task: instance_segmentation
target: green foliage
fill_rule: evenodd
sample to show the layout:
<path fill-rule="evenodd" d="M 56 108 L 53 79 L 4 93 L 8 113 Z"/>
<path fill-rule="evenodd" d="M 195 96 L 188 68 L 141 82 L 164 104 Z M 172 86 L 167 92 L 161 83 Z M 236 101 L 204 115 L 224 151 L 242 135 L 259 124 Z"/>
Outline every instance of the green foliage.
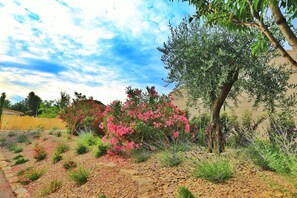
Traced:
<path fill-rule="evenodd" d="M 34 181 L 40 178 L 45 172 L 44 170 L 39 170 L 33 169 L 29 171 L 29 172 L 25 174 L 25 177 L 32 181 Z"/>
<path fill-rule="evenodd" d="M 68 151 L 70 148 L 70 146 L 66 143 L 64 142 L 60 142 L 57 146 L 56 148 L 56 152 L 60 153 L 64 153 Z"/>
<path fill-rule="evenodd" d="M 158 157 L 158 159 L 162 166 L 167 167 L 171 167 L 176 166 L 182 163 L 183 161 L 183 155 L 182 157 L 181 153 L 177 152 L 167 151 L 168 150 L 161 152 Z"/>
<path fill-rule="evenodd" d="M 37 130 L 32 132 L 32 134 L 33 138 L 38 139 L 41 137 L 41 130 L 42 130 L 40 126 L 40 129 Z"/>
<path fill-rule="evenodd" d="M 68 160 L 65 161 L 63 165 L 63 167 L 67 170 L 72 169 L 78 166 L 77 165 L 74 161 L 68 159 Z"/>
<path fill-rule="evenodd" d="M 86 143 L 87 145 L 92 146 L 96 144 L 97 144 L 98 140 L 99 140 L 98 137 L 95 137 L 92 131 L 81 131 L 77 134 L 79 134 L 79 139 L 80 137 L 81 141 Z"/>
<path fill-rule="evenodd" d="M 29 160 L 22 157 L 21 157 L 17 159 L 16 160 L 14 164 L 15 165 L 17 165 L 25 163 L 29 161 Z"/>
<path fill-rule="evenodd" d="M 181 186 L 180 188 L 179 186 L 178 197 L 179 198 L 195 198 L 195 196 L 185 187 Z"/>
<path fill-rule="evenodd" d="M 294 168 L 296 168 L 297 158 L 289 155 L 281 149 L 281 146 L 275 143 L 271 143 L 267 141 L 263 141 L 257 140 L 250 148 L 249 150 L 250 158 L 256 165 L 258 165 L 264 169 L 269 170 L 275 171 L 279 173 L 291 173 L 295 172 Z"/>
<path fill-rule="evenodd" d="M 70 179 L 74 181 L 77 185 L 81 185 L 87 182 L 88 181 L 89 173 L 86 169 L 84 169 L 81 167 L 77 168 L 79 169 L 73 171 L 73 172 L 70 173 Z"/>
<path fill-rule="evenodd" d="M 138 163 L 144 162 L 148 160 L 151 156 L 151 152 L 147 150 L 143 149 L 134 149 L 132 152 L 132 156 L 135 162 Z"/>
<path fill-rule="evenodd" d="M 41 196 L 45 196 L 58 191 L 61 187 L 62 185 L 62 181 L 55 179 L 57 180 L 54 180 L 50 181 L 49 185 L 45 188 L 42 190 L 41 195 Z"/>
<path fill-rule="evenodd" d="M 0 137 L 0 146 L 5 146 L 7 139 L 4 137 Z"/>
<path fill-rule="evenodd" d="M 77 140 L 76 147 L 75 149 L 77 154 L 84 154 L 88 152 L 89 151 L 88 144 L 87 144 L 84 142 L 80 140 L 78 142 Z"/>
<path fill-rule="evenodd" d="M 47 154 L 45 147 L 41 145 L 37 144 L 36 144 L 33 149 L 34 151 L 34 158 L 38 161 L 44 160 L 46 158 Z"/>
<path fill-rule="evenodd" d="M 62 132 L 60 131 L 56 131 L 55 135 L 58 137 L 61 137 L 62 136 Z"/>
<path fill-rule="evenodd" d="M 8 137 L 12 137 L 16 136 L 16 132 L 15 131 L 11 131 L 8 133 Z"/>
<path fill-rule="evenodd" d="M 44 102 L 43 100 L 39 107 L 38 112 L 40 112 L 40 113 L 39 117 L 50 118 L 54 118 L 58 117 L 60 110 L 58 104 L 51 100 L 49 101 L 45 100 Z"/>
<path fill-rule="evenodd" d="M 20 158 L 23 158 L 23 155 L 20 154 L 16 156 L 12 159 L 15 160 L 16 160 Z"/>
<path fill-rule="evenodd" d="M 18 143 L 25 143 L 30 141 L 27 135 L 26 134 L 22 134 L 18 136 L 16 140 Z"/>
<path fill-rule="evenodd" d="M 104 195 L 99 195 L 98 198 L 107 198 L 107 196 L 103 194 Z"/>
<path fill-rule="evenodd" d="M 12 144 L 9 146 L 9 150 L 15 153 L 19 153 L 23 151 L 23 148 L 19 146 L 16 144 Z"/>
<path fill-rule="evenodd" d="M 63 157 L 62 157 L 61 153 L 56 151 L 53 156 L 53 163 L 56 163 L 62 160 Z"/>
<path fill-rule="evenodd" d="M 2 119 L 1 118 L 2 118 L 2 114 L 4 106 L 5 98 L 6 98 L 6 94 L 4 93 L 2 93 L 0 98 L 0 126 L 1 124 Z"/>
<path fill-rule="evenodd" d="M 100 141 L 98 145 L 98 151 L 97 149 L 96 156 L 97 158 L 107 154 L 108 148 L 109 148 L 109 144 L 105 143 L 101 141 Z"/>
<path fill-rule="evenodd" d="M 58 129 L 57 127 L 53 127 L 49 132 L 49 135 L 53 135 Z"/>
<path fill-rule="evenodd" d="M 195 165 L 193 174 L 195 177 L 202 178 L 215 183 L 222 183 L 229 179 L 233 177 L 233 170 L 230 163 L 227 159 L 222 159 L 218 158 L 214 160 L 211 160 L 207 159 L 197 163 Z"/>

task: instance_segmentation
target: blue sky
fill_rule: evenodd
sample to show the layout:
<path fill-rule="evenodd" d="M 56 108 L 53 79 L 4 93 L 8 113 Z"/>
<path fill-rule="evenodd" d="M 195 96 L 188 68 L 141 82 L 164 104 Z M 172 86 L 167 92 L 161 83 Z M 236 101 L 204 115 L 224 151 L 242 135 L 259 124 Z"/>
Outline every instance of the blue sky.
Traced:
<path fill-rule="evenodd" d="M 76 91 L 107 103 L 117 99 L 125 99 L 125 87 L 130 86 L 144 89 L 148 85 L 155 85 L 158 91 L 162 93 L 169 93 L 173 87 L 165 87 L 162 78 L 166 78 L 167 73 L 160 59 L 160 53 L 155 49 L 166 41 L 169 33 L 168 23 L 178 24 L 185 16 L 195 12 L 194 8 L 185 3 L 173 3 L 168 0 L 41 0 L 0 0 L 0 7 L 0 69 L 0 92 L 6 92 L 9 99 L 15 102 L 21 100 L 32 90 L 44 100 L 59 98 L 59 91 L 65 91 L 72 95 Z"/>

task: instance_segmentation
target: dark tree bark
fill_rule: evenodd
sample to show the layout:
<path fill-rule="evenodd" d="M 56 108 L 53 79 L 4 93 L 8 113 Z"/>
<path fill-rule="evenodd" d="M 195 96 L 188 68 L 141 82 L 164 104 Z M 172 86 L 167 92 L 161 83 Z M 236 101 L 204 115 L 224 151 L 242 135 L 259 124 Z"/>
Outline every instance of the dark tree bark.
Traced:
<path fill-rule="evenodd" d="M 206 131 L 206 135 L 208 136 L 208 152 L 214 152 L 219 154 L 220 153 L 225 151 L 225 140 L 221 129 L 220 118 L 220 111 L 228 95 L 229 94 L 234 83 L 238 80 L 239 70 L 238 70 L 233 73 L 230 74 L 230 80 L 224 84 L 219 95 L 216 97 L 212 104 L 211 111 L 211 117 L 210 122 Z"/>

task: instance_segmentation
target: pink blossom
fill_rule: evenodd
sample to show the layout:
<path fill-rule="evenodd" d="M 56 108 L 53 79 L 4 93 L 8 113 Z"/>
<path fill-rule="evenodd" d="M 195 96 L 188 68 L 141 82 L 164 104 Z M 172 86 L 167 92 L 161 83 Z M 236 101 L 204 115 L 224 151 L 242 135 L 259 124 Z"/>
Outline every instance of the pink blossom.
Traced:
<path fill-rule="evenodd" d="M 110 144 L 115 145 L 118 143 L 118 139 L 117 139 L 114 137 L 109 140 Z"/>
<path fill-rule="evenodd" d="M 186 124 L 185 127 L 185 131 L 187 134 L 190 130 L 190 128 L 189 124 Z"/>
<path fill-rule="evenodd" d="M 173 134 L 173 138 L 177 138 L 179 136 L 179 132 L 177 131 L 176 130 Z"/>
<path fill-rule="evenodd" d="M 104 127 L 102 121 L 99 125 L 99 128 L 103 129 Z"/>

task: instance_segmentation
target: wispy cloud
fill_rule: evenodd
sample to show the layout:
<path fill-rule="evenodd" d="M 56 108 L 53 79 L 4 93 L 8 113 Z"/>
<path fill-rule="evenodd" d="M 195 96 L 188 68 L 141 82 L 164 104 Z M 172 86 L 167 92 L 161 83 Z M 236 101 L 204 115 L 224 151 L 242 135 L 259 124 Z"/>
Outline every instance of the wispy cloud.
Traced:
<path fill-rule="evenodd" d="M 168 93 L 171 88 L 164 88 L 164 83 L 160 78 L 165 78 L 167 74 L 160 60 L 160 55 L 156 49 L 157 46 L 161 46 L 168 36 L 168 25 L 169 21 L 174 24 L 180 23 L 181 19 L 195 10 L 184 3 L 172 3 L 167 0 L 96 0 L 28 0 L 24 1 L 18 0 L 3 0 L 0 4 L 0 27 L 1 31 L 0 38 L 0 91 L 8 94 L 12 100 L 19 99 L 26 96 L 32 90 L 44 99 L 53 99 L 58 97 L 61 90 L 70 93 L 78 91 L 102 101 L 108 103 L 115 99 L 123 99 L 126 85 L 143 88 L 147 85 L 156 85 L 160 92 Z"/>

